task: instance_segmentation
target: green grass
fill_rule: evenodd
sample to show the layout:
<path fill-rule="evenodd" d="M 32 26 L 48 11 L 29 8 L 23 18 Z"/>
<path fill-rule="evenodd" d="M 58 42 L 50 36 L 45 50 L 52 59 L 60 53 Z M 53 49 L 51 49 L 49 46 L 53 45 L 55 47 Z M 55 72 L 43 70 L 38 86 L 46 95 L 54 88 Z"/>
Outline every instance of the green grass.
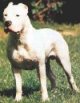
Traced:
<path fill-rule="evenodd" d="M 13 75 L 11 69 L 10 64 L 7 58 L 6 53 L 7 40 L 5 39 L 1 39 L 0 42 L 0 103 L 15 103 L 17 102 L 14 102 L 15 90 L 15 84 Z M 62 68 L 57 64 L 55 60 L 53 61 L 51 61 L 51 66 L 55 75 L 56 75 L 56 83 L 57 87 L 52 92 L 50 89 L 50 84 L 48 80 L 48 91 L 50 99 L 50 102 L 45 102 L 48 103 L 80 103 L 80 94 L 74 92 L 70 89 L 65 75 Z M 22 72 L 23 86 L 23 100 L 19 103 L 41 103 L 41 97 L 40 88 L 40 84 L 38 80 L 36 70 L 28 71 L 23 70 Z M 80 88 L 80 36 L 73 37 L 71 36 L 64 36 L 64 37 L 68 44 L 69 45 L 70 53 L 72 67 L 72 71 L 75 78 L 75 80 L 79 88 Z M 46 27 L 44 26 L 42 24 L 42 26 L 36 23 L 34 23 L 35 27 Z M 57 29 L 59 25 L 56 24 L 55 29 L 57 26 Z M 48 25 L 47 27 L 52 27 L 52 25 L 50 26 Z M 71 26 L 70 26 L 71 28 L 73 27 Z"/>

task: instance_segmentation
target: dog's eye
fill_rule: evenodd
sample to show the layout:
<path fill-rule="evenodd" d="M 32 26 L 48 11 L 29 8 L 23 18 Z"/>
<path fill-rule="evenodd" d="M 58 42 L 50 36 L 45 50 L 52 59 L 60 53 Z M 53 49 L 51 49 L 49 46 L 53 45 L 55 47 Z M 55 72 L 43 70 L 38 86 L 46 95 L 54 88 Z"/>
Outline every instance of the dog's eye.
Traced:
<path fill-rule="evenodd" d="M 16 17 L 19 17 L 21 15 L 17 14 L 16 13 Z"/>

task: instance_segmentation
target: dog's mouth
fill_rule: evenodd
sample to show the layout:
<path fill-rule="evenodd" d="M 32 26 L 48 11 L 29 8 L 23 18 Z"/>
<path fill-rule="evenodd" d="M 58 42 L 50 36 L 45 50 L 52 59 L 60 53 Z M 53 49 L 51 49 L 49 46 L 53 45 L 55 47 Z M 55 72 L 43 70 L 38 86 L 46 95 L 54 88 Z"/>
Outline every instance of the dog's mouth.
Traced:
<path fill-rule="evenodd" d="M 5 25 L 4 30 L 6 33 L 13 32 L 13 33 L 20 34 L 23 30 L 23 29 L 20 31 L 15 31 L 10 28 L 6 26 Z"/>
<path fill-rule="evenodd" d="M 5 26 L 4 31 L 7 33 L 11 32 L 18 33 L 18 31 L 16 32 L 11 29 L 7 27 L 6 28 Z"/>
<path fill-rule="evenodd" d="M 7 27 L 5 25 L 4 30 L 6 33 L 13 31 L 11 30 Z"/>

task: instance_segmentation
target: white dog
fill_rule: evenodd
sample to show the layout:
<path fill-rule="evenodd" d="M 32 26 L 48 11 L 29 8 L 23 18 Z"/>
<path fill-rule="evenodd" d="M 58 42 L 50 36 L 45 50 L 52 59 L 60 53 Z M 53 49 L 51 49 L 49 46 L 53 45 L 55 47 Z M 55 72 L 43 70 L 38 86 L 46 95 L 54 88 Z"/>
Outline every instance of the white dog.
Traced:
<path fill-rule="evenodd" d="M 40 29 L 38 30 L 33 27 L 28 16 L 28 7 L 25 5 L 21 3 L 20 3 L 17 5 L 15 5 L 11 2 L 5 9 L 3 13 L 5 28 L 6 30 L 10 32 L 10 36 L 8 44 L 8 50 L 7 48 L 8 57 L 11 63 L 12 68 L 14 75 L 16 83 L 16 95 L 15 99 L 18 101 L 22 99 L 22 82 L 20 72 L 21 72 L 21 68 L 32 69 L 35 67 L 36 68 L 39 75 L 40 83 L 41 83 L 42 101 L 50 100 L 49 99 L 47 89 L 46 74 L 51 82 L 51 86 L 53 87 L 55 83 L 55 78 L 50 68 L 49 62 L 50 58 L 54 57 L 59 59 L 61 63 L 68 78 L 68 81 L 73 90 L 77 91 L 77 92 L 79 91 L 74 80 L 71 70 L 71 66 L 70 62 L 68 46 L 66 42 L 63 38 L 60 33 L 54 30 L 48 28 Z"/>

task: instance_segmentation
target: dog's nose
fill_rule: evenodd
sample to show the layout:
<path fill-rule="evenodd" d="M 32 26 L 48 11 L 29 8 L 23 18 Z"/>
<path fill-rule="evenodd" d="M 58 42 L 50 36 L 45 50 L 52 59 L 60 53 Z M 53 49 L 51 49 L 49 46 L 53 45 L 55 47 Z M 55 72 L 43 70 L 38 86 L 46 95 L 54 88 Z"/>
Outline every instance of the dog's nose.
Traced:
<path fill-rule="evenodd" d="M 5 23 L 5 27 L 6 25 L 7 27 L 11 25 L 13 23 L 10 21 L 6 21 Z"/>

